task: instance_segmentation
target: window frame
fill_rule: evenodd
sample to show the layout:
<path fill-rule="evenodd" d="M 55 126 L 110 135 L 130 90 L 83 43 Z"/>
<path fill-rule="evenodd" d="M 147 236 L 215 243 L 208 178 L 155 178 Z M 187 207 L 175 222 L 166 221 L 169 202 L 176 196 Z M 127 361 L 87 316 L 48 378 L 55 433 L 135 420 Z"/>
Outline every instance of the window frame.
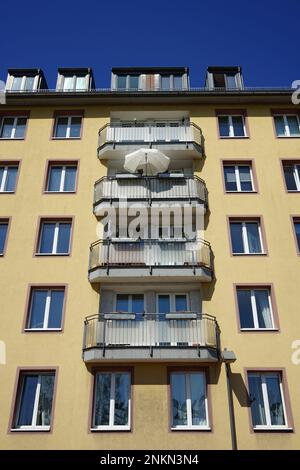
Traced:
<path fill-rule="evenodd" d="M 247 194 L 257 193 L 257 185 L 252 161 L 244 161 L 246 162 L 222 160 L 222 169 L 225 193 L 240 194 L 246 193 Z M 252 191 L 246 190 L 248 191 L 241 190 L 241 184 L 239 170 L 240 166 L 249 167 L 252 187 Z M 226 187 L 226 181 L 225 168 L 232 166 L 235 168 L 235 175 L 237 190 L 228 190 Z"/>
<path fill-rule="evenodd" d="M 171 432 L 194 431 L 211 431 L 212 427 L 211 410 L 210 411 L 211 401 L 209 387 L 209 379 L 207 370 L 203 368 L 199 368 L 195 367 L 188 368 L 177 366 L 179 367 L 172 367 L 168 368 L 168 376 L 169 398 L 168 402 L 169 404 L 169 428 Z M 191 387 L 189 389 L 187 394 L 187 383 L 190 386 L 190 375 L 194 373 L 195 374 L 202 374 L 204 379 L 205 389 L 205 403 L 206 419 L 207 423 L 205 426 L 199 425 L 195 425 L 189 424 L 192 422 L 191 403 L 191 398 L 190 400 L 191 392 Z M 188 424 L 186 425 L 174 426 L 173 423 L 172 400 L 172 387 L 171 378 L 173 374 L 184 374 L 185 378 L 186 397 L 187 409 L 187 418 Z"/>
<path fill-rule="evenodd" d="M 73 194 L 77 193 L 78 179 L 79 164 L 79 160 L 65 160 L 61 161 L 57 160 L 48 160 L 46 167 L 45 178 L 44 176 L 43 193 L 46 194 Z M 60 187 L 60 191 L 52 191 L 48 189 L 51 168 L 56 166 L 64 168 L 71 167 L 76 167 L 76 174 L 74 184 L 74 190 L 68 191 L 61 190 L 64 184 L 65 180 L 61 174 Z"/>
<path fill-rule="evenodd" d="M 62 257 L 71 255 L 72 248 L 72 244 L 74 221 L 74 216 L 65 217 L 57 218 L 40 217 L 38 223 L 37 239 L 35 245 L 35 250 L 34 255 L 39 257 L 52 256 L 62 256 Z M 55 223 L 55 228 L 52 249 L 52 253 L 40 253 L 40 247 L 42 236 L 42 230 L 44 223 Z M 70 232 L 69 245 L 69 249 L 68 253 L 58 253 L 53 249 L 55 248 L 57 249 L 58 240 L 58 236 L 59 232 L 58 227 L 60 223 L 70 223 Z"/>
<path fill-rule="evenodd" d="M 64 318 L 66 305 L 67 289 L 67 285 L 65 284 L 46 285 L 38 284 L 39 285 L 34 284 L 29 286 L 27 296 L 23 331 L 27 333 L 34 332 L 63 332 Z M 58 328 L 50 328 L 43 326 L 43 328 L 29 328 L 32 312 L 32 305 L 33 293 L 38 290 L 43 291 L 47 291 L 47 298 L 45 307 L 44 318 L 44 326 L 45 324 L 45 318 L 49 321 L 49 317 L 51 301 L 51 291 L 63 291 L 64 295 L 62 306 L 61 319 L 61 326 Z M 50 302 L 48 298 L 50 292 Z M 45 312 L 47 312 L 47 317 Z"/>
<path fill-rule="evenodd" d="M 0 167 L 4 168 L 4 171 L 3 176 L 1 181 L 0 179 L 0 194 L 15 194 L 16 192 L 19 174 L 20 166 L 20 161 L 1 161 L 0 159 Z M 15 186 L 13 191 L 4 191 L 3 189 L 6 184 L 7 180 L 7 176 L 8 170 L 11 167 L 17 168 L 15 183 Z"/>
<path fill-rule="evenodd" d="M 272 114 L 273 118 L 273 119 L 275 134 L 277 138 L 300 138 L 300 121 L 299 114 L 290 112 L 283 112 L 280 114 L 279 112 L 275 112 Z M 298 125 L 299 130 L 299 134 L 295 135 L 291 135 L 287 119 L 288 116 L 295 117 L 296 117 Z M 277 133 L 275 117 L 279 117 L 283 118 L 284 129 L 285 131 L 285 135 L 278 135 Z"/>
<path fill-rule="evenodd" d="M 282 159 L 281 162 L 282 173 L 283 175 L 284 186 L 287 193 L 299 193 L 300 191 L 300 160 L 296 160 Z M 293 168 L 293 176 L 296 187 L 296 189 L 288 189 L 288 187 L 286 179 L 285 169 L 287 165 L 292 166 Z M 296 168 L 299 167 L 299 169 Z"/>
<path fill-rule="evenodd" d="M 0 225 L 5 224 L 7 225 L 6 235 L 3 247 L 3 249 L 2 254 L 0 251 L 0 259 L 5 256 L 8 242 L 9 233 L 10 227 L 10 223 L 11 217 L 2 217 L 1 215 L 0 220 Z"/>
<path fill-rule="evenodd" d="M 291 218 L 292 229 L 295 242 L 296 250 L 297 255 L 300 256 L 300 246 L 298 242 L 297 236 L 295 228 L 295 223 L 299 223 L 300 225 L 300 215 L 293 215 L 289 218 Z M 0 221 L 1 223 L 1 219 Z"/>
<path fill-rule="evenodd" d="M 247 133 L 246 115 L 243 113 L 230 113 L 226 114 L 224 113 L 218 113 L 217 116 L 218 128 L 219 138 L 222 139 L 240 139 L 249 138 L 248 131 Z M 243 136 L 238 136 L 234 135 L 234 129 L 232 119 L 234 117 L 241 117 L 243 122 L 243 126 L 244 134 Z M 226 117 L 228 121 L 229 133 L 229 135 L 223 136 L 221 135 L 220 128 L 220 123 L 219 118 L 221 117 L 222 118 Z"/>
<path fill-rule="evenodd" d="M 252 432 L 267 431 L 292 431 L 293 429 L 292 416 L 291 416 L 289 396 L 288 394 L 286 378 L 283 369 L 259 369 L 251 368 L 246 370 L 247 385 L 249 401 L 249 411 L 250 429 Z M 269 400 L 265 380 L 267 376 L 275 376 L 276 374 L 279 378 L 279 385 L 285 422 L 285 425 L 272 425 L 271 423 L 269 405 Z M 252 416 L 250 394 L 250 386 L 249 379 L 250 375 L 255 376 L 264 377 L 264 386 L 262 385 L 261 389 L 265 414 L 267 423 L 266 425 L 255 425 L 254 426 Z"/>
<path fill-rule="evenodd" d="M 133 398 L 133 387 L 134 381 L 133 370 L 132 368 L 114 367 L 109 367 L 107 368 L 97 368 L 93 370 L 92 388 L 92 392 L 91 403 L 92 404 L 90 417 L 90 432 L 104 432 L 132 432 L 132 412 L 133 408 L 132 404 Z M 114 406 L 115 398 L 115 394 L 113 398 L 112 396 L 115 391 L 115 378 L 116 374 L 127 374 L 129 377 L 129 387 L 128 410 L 128 425 L 117 425 L 111 424 L 107 425 L 95 426 L 95 412 L 96 392 L 97 374 L 112 374 L 112 379 L 110 392 L 109 405 L 109 423 L 113 422 L 115 416 L 114 413 L 115 409 Z"/>
<path fill-rule="evenodd" d="M 89 77 L 87 77 L 87 74 L 63 74 L 61 75 L 62 81 L 60 90 L 64 92 L 81 92 L 88 91 L 89 79 Z M 85 88 L 83 89 L 77 89 L 76 86 L 78 77 L 79 78 L 84 78 L 85 80 Z M 64 87 L 66 78 L 72 78 L 72 88 L 65 89 Z"/>
<path fill-rule="evenodd" d="M 236 307 L 240 332 L 274 332 L 278 331 L 278 322 L 275 305 L 275 301 L 273 297 L 273 289 L 271 285 L 235 285 L 235 291 Z M 259 327 L 257 311 L 257 307 L 255 295 L 255 291 L 259 291 L 257 290 L 268 291 L 268 300 L 270 312 L 271 314 L 272 328 L 263 328 Z M 251 309 L 254 326 L 253 328 L 246 328 L 242 327 L 241 322 L 241 316 L 239 307 L 238 296 L 238 292 L 242 290 L 250 291 L 250 295 Z"/>
<path fill-rule="evenodd" d="M 146 304 L 145 300 L 146 300 L 144 292 L 132 292 L 128 293 L 124 292 L 115 292 L 114 295 L 114 311 L 118 313 L 129 313 L 127 314 L 136 313 L 132 311 L 132 296 L 135 295 L 139 295 L 143 296 L 144 308 L 144 313 L 146 313 Z M 128 297 L 128 312 L 122 311 L 117 310 L 117 296 L 120 295 L 127 295 Z"/>
<path fill-rule="evenodd" d="M 26 368 L 18 368 L 17 371 L 14 394 L 12 402 L 11 417 L 8 431 L 9 433 L 24 432 L 46 432 L 51 433 L 53 428 L 55 407 L 57 385 L 58 373 L 58 367 L 30 367 Z M 54 375 L 53 393 L 52 398 L 51 414 L 50 425 L 45 426 L 39 425 L 29 425 L 18 427 L 16 427 L 16 423 L 19 415 L 21 404 L 22 399 L 23 383 L 23 377 L 26 375 L 37 375 L 39 378 L 43 375 L 50 375 Z M 36 389 L 35 402 L 35 409 L 38 404 L 37 393 Z M 33 414 L 34 417 L 34 411 Z"/>
<path fill-rule="evenodd" d="M 228 216 L 228 224 L 230 243 L 230 250 L 232 256 L 256 256 L 267 255 L 267 248 L 263 224 L 262 217 L 258 216 L 259 217 L 244 217 L 240 218 L 236 216 L 232 217 Z M 257 223 L 258 227 L 258 231 L 260 244 L 261 248 L 261 252 L 249 252 L 249 247 L 248 234 L 246 226 L 247 223 Z M 231 235 L 231 224 L 235 224 L 240 223 L 242 226 L 242 237 L 244 252 L 233 252 L 233 241 Z"/>
<path fill-rule="evenodd" d="M 12 115 L 8 114 L 6 115 L 0 115 L 0 141 L 3 140 L 9 140 L 7 141 L 14 140 L 25 140 L 28 123 L 29 118 L 28 114 L 23 114 L 25 115 L 17 114 L 19 115 L 14 114 Z M 13 119 L 14 121 L 10 137 L 2 137 L 1 135 L 3 130 L 4 120 L 6 119 Z M 15 137 L 16 130 L 17 128 L 17 124 L 19 119 L 26 119 L 26 122 L 24 130 L 24 135 L 21 137 Z"/>
<path fill-rule="evenodd" d="M 13 75 L 11 76 L 12 78 L 10 89 L 11 92 L 31 92 L 36 91 L 38 86 L 39 76 L 38 74 L 34 75 Z M 13 83 L 15 79 L 16 78 L 22 78 L 21 82 L 21 86 L 19 90 L 13 90 Z M 33 78 L 34 80 L 32 89 L 30 90 L 25 89 L 25 85 L 27 77 L 28 78 Z"/>
<path fill-rule="evenodd" d="M 52 135 L 52 140 L 80 140 L 82 137 L 83 117 L 83 113 L 70 113 L 66 114 L 62 112 L 63 113 L 55 113 L 53 126 Z M 72 118 L 79 118 L 81 119 L 80 130 L 80 134 L 78 137 L 70 136 L 71 128 Z M 56 136 L 58 121 L 61 118 L 66 118 L 67 120 L 67 127 L 66 134 L 64 137 L 58 136 Z"/>
<path fill-rule="evenodd" d="M 186 297 L 187 305 L 187 310 L 184 312 L 191 312 L 190 307 L 190 299 L 189 292 L 156 292 L 156 311 L 158 314 L 159 310 L 159 296 L 162 295 L 168 295 L 170 300 L 170 312 L 167 313 L 179 313 L 184 311 L 177 311 L 176 308 L 176 295 L 183 295 Z"/>

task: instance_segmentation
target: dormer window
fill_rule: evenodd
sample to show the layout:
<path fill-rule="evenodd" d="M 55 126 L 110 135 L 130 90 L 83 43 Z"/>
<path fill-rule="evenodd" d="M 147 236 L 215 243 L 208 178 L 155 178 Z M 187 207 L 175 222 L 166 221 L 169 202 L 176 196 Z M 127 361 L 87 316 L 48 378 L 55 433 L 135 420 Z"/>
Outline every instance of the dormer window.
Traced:
<path fill-rule="evenodd" d="M 41 69 L 8 69 L 8 75 L 6 85 L 6 90 L 12 92 L 31 92 L 35 91 L 39 89 L 47 89 L 47 85 L 42 71 Z"/>
<path fill-rule="evenodd" d="M 87 81 L 86 76 L 79 76 L 73 75 L 71 76 L 64 76 L 63 79 L 63 90 L 66 91 L 72 91 L 77 90 L 75 91 L 86 90 L 87 88 Z"/>
<path fill-rule="evenodd" d="M 128 91 L 134 90 L 145 91 L 154 91 L 185 90 L 189 88 L 188 69 L 185 67 L 179 67 L 173 68 L 167 67 L 163 68 L 149 67 L 147 68 L 116 68 L 112 69 L 112 89 Z"/>
<path fill-rule="evenodd" d="M 237 89 L 236 73 L 215 73 L 214 75 L 213 73 L 214 86 L 215 88 L 232 89 Z"/>
<path fill-rule="evenodd" d="M 243 89 L 243 85 L 241 69 L 242 68 L 234 66 L 235 67 L 208 67 L 206 77 L 206 88 L 210 90 L 239 90 Z"/>
<path fill-rule="evenodd" d="M 34 86 L 35 78 L 37 77 L 31 76 L 17 76 L 12 78 L 14 79 L 13 80 L 11 90 L 14 91 L 32 91 L 34 90 Z"/>
<path fill-rule="evenodd" d="M 57 85 L 56 87 L 57 91 L 74 92 L 87 91 L 94 88 L 94 82 L 93 77 L 92 70 L 88 68 L 76 68 L 74 69 L 68 68 L 66 69 L 58 69 L 58 74 Z"/>

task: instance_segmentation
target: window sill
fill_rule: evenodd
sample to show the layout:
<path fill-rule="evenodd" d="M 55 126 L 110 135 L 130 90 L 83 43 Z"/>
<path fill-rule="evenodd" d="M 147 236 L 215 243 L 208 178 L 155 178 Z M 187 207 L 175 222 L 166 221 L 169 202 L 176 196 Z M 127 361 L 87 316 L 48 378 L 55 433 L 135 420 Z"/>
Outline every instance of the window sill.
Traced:
<path fill-rule="evenodd" d="M 44 333 L 51 332 L 59 332 L 63 330 L 60 328 L 47 328 L 49 329 L 43 328 L 26 328 L 25 327 L 24 332 L 28 333 L 26 332 L 40 332 Z"/>
<path fill-rule="evenodd" d="M 226 194 L 256 194 L 259 192 L 255 190 L 251 191 L 232 191 L 226 190 L 226 192 L 225 190 Z"/>
<path fill-rule="evenodd" d="M 279 139 L 296 139 L 298 138 L 299 140 L 300 136 L 300 135 L 294 136 L 277 136 L 279 135 L 275 136 Z"/>
<path fill-rule="evenodd" d="M 267 256 L 267 253 L 263 252 L 261 253 L 232 253 L 232 256 L 250 256 L 248 257 L 257 256 Z"/>
<path fill-rule="evenodd" d="M 252 333 L 259 332 L 277 332 L 279 331 L 278 328 L 245 328 L 240 328 L 240 331 L 243 332 L 248 332 Z"/>
<path fill-rule="evenodd" d="M 279 427 L 263 427 L 255 428 L 254 426 L 253 431 L 256 432 L 292 432 L 294 431 L 293 428 L 289 427 L 283 427 L 277 426 Z"/>
<path fill-rule="evenodd" d="M 80 137 L 52 137 L 52 140 L 79 140 L 82 138 Z"/>
<path fill-rule="evenodd" d="M 108 426 L 103 426 L 99 427 L 96 427 L 90 428 L 90 431 L 93 432 L 118 432 L 123 431 L 127 432 L 131 430 L 130 427 L 131 426 L 116 426 L 112 427 Z"/>
<path fill-rule="evenodd" d="M 171 427 L 171 431 L 173 432 L 182 431 L 195 431 L 199 432 L 204 431 L 204 432 L 211 431 L 211 427 L 207 426 L 190 426 L 192 427 L 184 426 L 179 426 L 177 427 Z"/>
<path fill-rule="evenodd" d="M 44 194 L 55 194 L 57 195 L 60 194 L 58 195 L 63 194 L 74 194 L 77 192 L 75 191 L 44 191 Z"/>
<path fill-rule="evenodd" d="M 14 191 L 0 191 L 0 194 L 13 194 L 16 192 Z"/>
<path fill-rule="evenodd" d="M 27 426 L 29 427 L 17 428 L 13 428 L 12 427 L 11 432 L 49 432 L 50 430 L 50 426 L 45 426 L 35 427 Z"/>
<path fill-rule="evenodd" d="M 10 141 L 21 140 L 25 140 L 25 139 L 24 137 L 16 138 L 10 138 L 0 137 L 0 140 Z"/>
<path fill-rule="evenodd" d="M 45 257 L 49 256 L 54 257 L 63 257 L 70 256 L 70 253 L 35 253 L 35 256 L 38 257 Z"/>
<path fill-rule="evenodd" d="M 220 139 L 249 139 L 249 136 L 220 136 Z"/>

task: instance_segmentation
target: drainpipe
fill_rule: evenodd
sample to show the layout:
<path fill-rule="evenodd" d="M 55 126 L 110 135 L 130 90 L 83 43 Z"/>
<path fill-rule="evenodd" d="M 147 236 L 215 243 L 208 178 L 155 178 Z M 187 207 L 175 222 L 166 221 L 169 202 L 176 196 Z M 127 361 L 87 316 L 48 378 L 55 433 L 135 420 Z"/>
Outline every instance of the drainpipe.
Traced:
<path fill-rule="evenodd" d="M 230 363 L 235 362 L 236 358 L 233 352 L 225 349 L 222 354 L 225 365 L 226 374 L 227 388 L 228 403 L 230 424 L 231 438 L 232 450 L 237 450 L 237 439 L 235 419 L 234 410 L 233 397 L 231 379 L 231 372 Z"/>

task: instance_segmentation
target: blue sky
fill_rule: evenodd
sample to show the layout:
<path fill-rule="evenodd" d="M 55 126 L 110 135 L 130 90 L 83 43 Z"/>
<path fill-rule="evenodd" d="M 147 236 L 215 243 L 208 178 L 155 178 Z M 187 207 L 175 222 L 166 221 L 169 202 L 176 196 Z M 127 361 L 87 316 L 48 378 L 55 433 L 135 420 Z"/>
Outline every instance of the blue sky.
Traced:
<path fill-rule="evenodd" d="M 50 89 L 55 86 L 57 67 L 89 66 L 93 68 L 97 87 L 108 87 L 110 83 L 110 69 L 114 66 L 190 66 L 191 86 L 203 86 L 205 70 L 208 65 L 242 65 L 245 86 L 290 86 L 293 80 L 300 79 L 299 60 L 299 0 L 233 0 L 229 1 L 213 0 L 152 0 L 147 2 L 140 0 L 94 0 L 74 2 L 32 0 L 28 3 L 22 0 L 1 3 L 0 40 L 0 79 L 6 79 L 6 68 L 39 67 L 44 70 Z"/>

